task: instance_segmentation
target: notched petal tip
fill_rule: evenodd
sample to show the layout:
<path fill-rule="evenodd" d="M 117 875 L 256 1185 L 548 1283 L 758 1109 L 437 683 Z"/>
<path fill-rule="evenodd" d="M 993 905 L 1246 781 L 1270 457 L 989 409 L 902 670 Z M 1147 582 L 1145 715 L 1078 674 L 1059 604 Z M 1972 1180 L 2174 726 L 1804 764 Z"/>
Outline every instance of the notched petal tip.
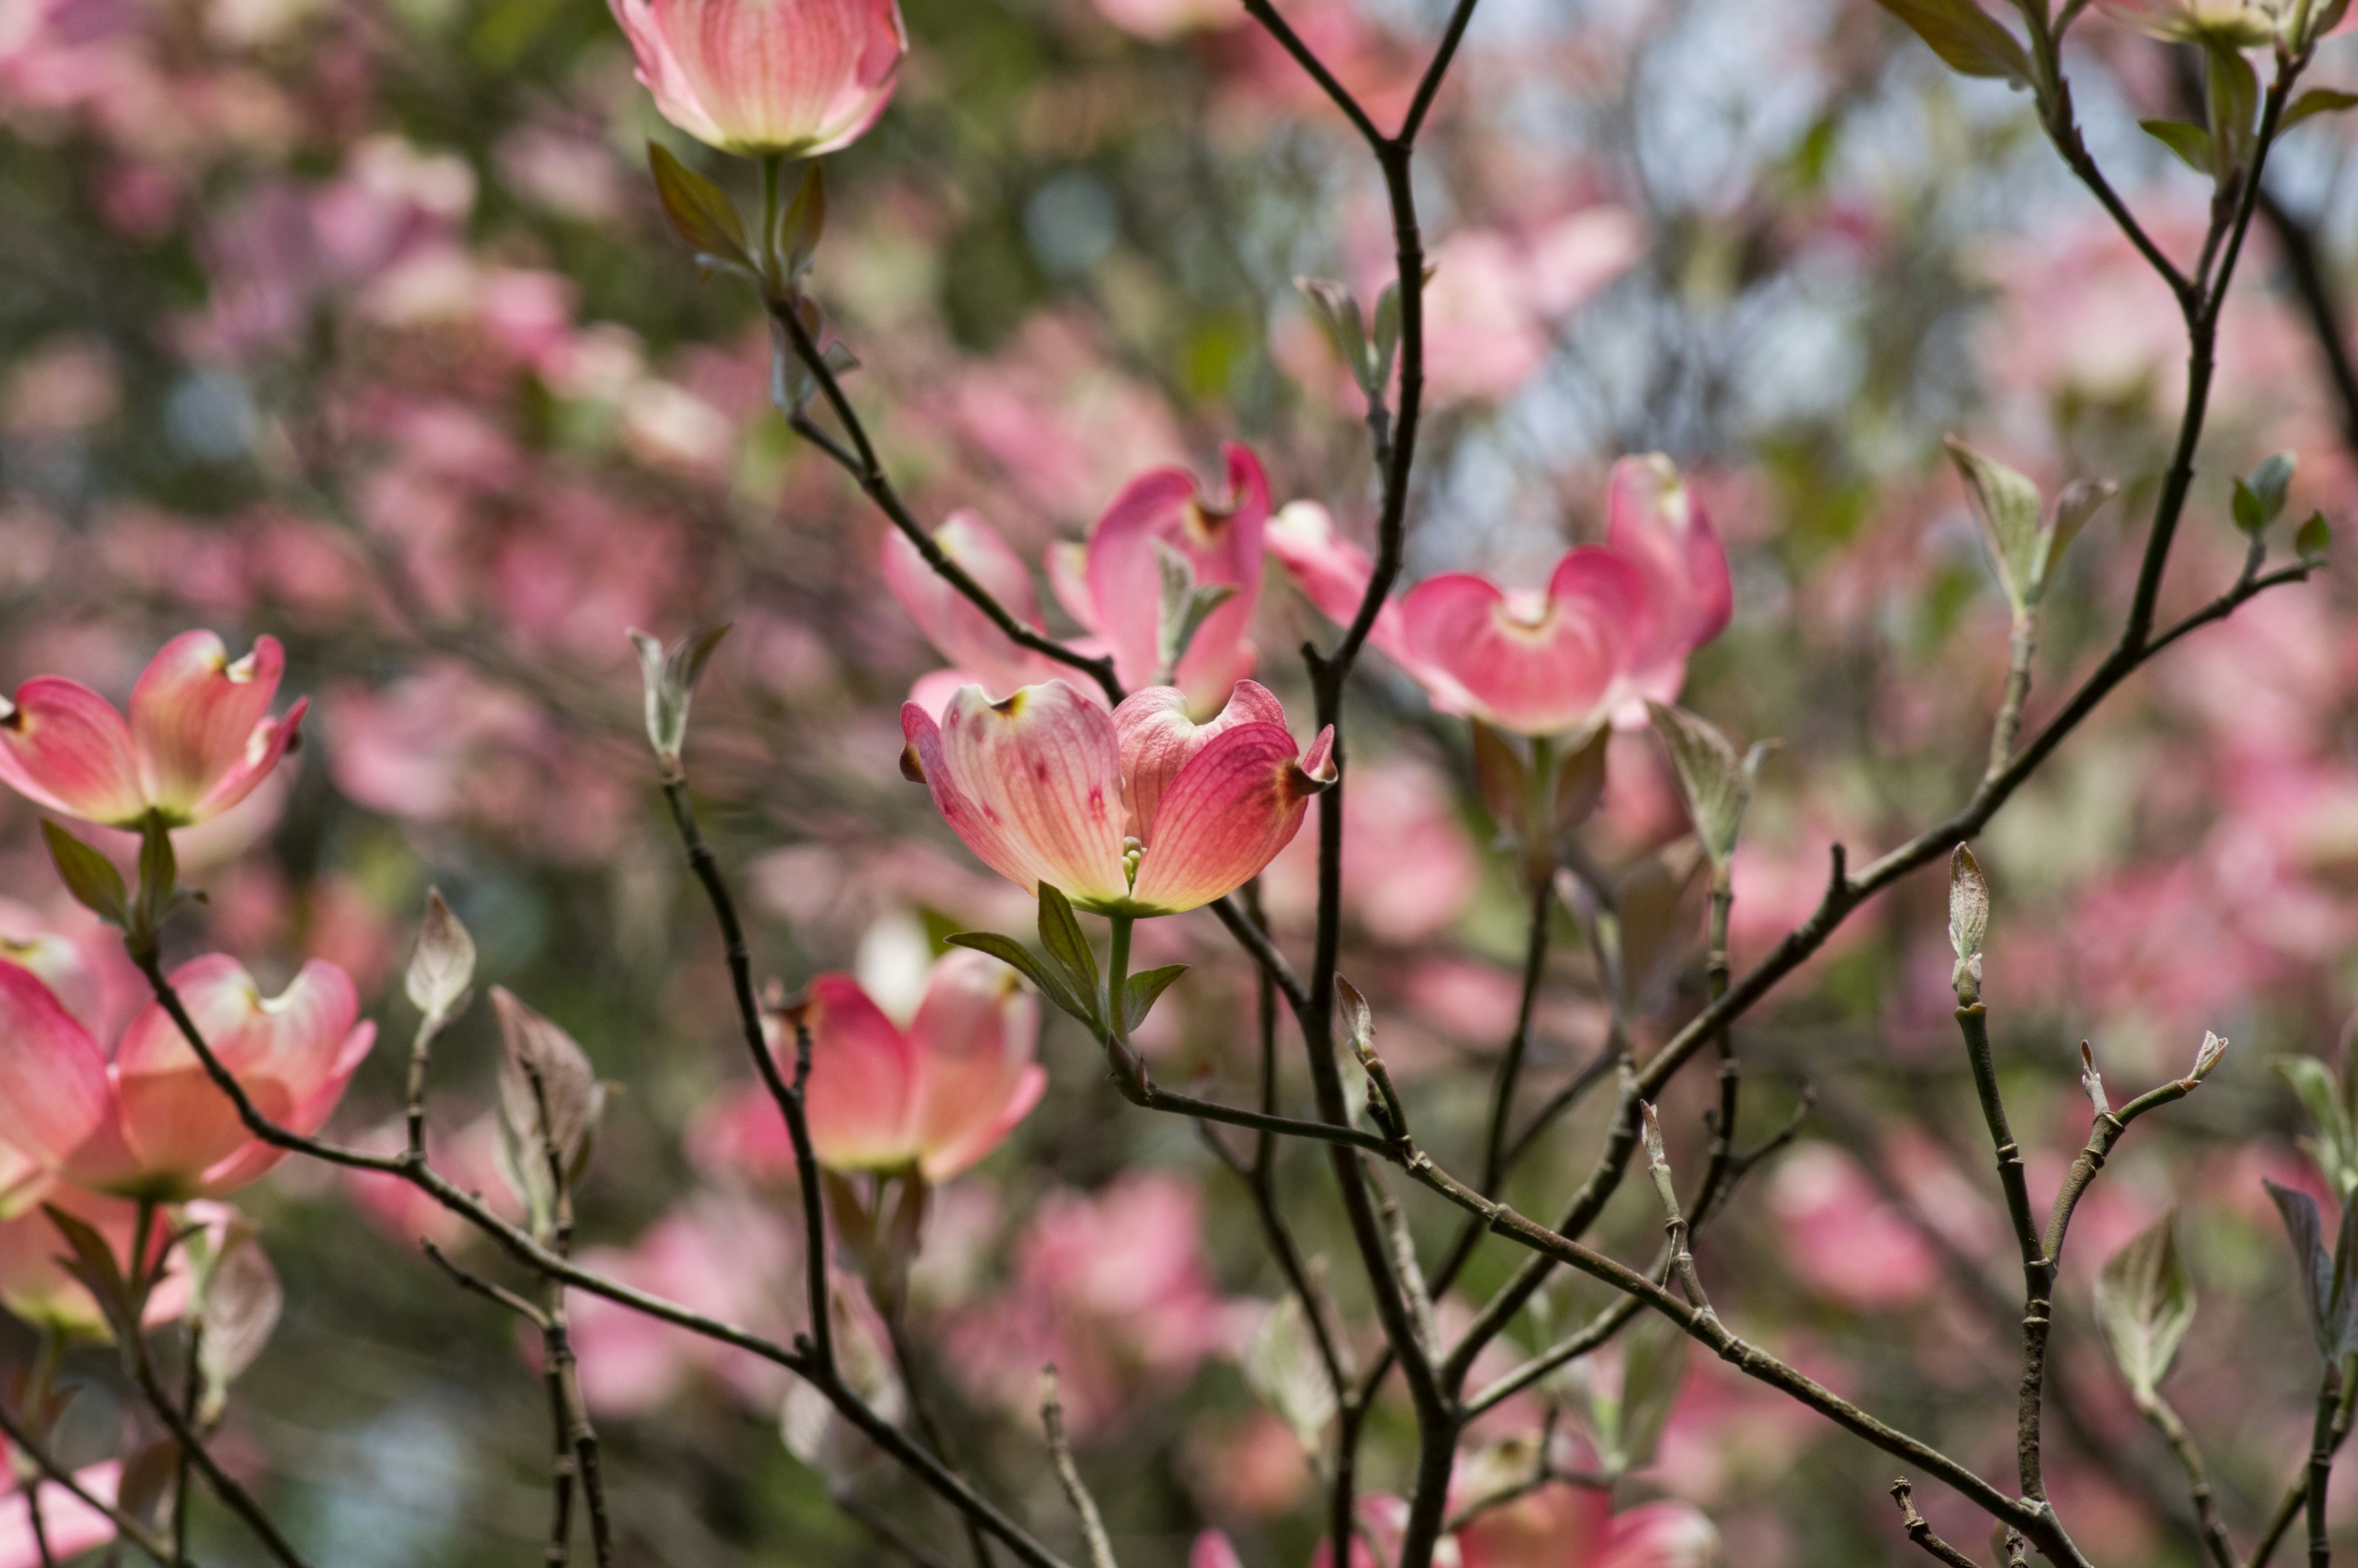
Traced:
<path fill-rule="evenodd" d="M 928 782 L 924 764 L 915 742 L 912 741 L 904 744 L 899 759 L 899 766 L 902 775 L 910 782 L 923 784 Z"/>
<path fill-rule="evenodd" d="M 1334 728 L 1330 725 L 1321 730 L 1308 750 L 1291 769 L 1288 777 L 1289 789 L 1295 798 L 1304 798 L 1324 793 L 1336 782 L 1339 773 L 1333 755 Z"/>

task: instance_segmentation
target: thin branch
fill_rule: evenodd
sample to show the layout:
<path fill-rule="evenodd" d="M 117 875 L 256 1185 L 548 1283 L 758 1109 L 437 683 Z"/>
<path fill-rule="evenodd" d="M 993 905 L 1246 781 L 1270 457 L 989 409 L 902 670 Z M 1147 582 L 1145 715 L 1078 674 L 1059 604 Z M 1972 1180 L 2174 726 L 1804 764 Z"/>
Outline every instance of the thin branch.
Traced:
<path fill-rule="evenodd" d="M 2140 1412 L 2161 1436 L 2185 1471 L 2201 1539 L 2215 1568 L 2238 1568 L 2235 1553 L 2220 1516 L 2208 1473 L 2199 1449 L 2176 1412 L 2158 1394 L 2147 1394 L 2137 1400 Z"/>
<path fill-rule="evenodd" d="M 1055 1368 L 1044 1368 L 1041 1417 L 1056 1476 L 1076 1517 L 1089 1553 L 1092 1568 L 1119 1568 L 1099 1512 L 1078 1473 L 1065 1430 Z"/>
<path fill-rule="evenodd" d="M 140 1391 L 216 1497 L 243 1522 L 274 1559 L 287 1568 L 307 1568 L 306 1561 L 251 1494 L 222 1467 L 206 1448 L 194 1425 L 158 1379 L 142 1336 L 133 1334 L 121 1336 L 126 1366 Z"/>
<path fill-rule="evenodd" d="M 1891 1493 L 1900 1511 L 1907 1537 L 1930 1555 L 1951 1568 L 1982 1568 L 1971 1557 L 1948 1543 L 1933 1531 L 1929 1522 L 1917 1512 L 1912 1500 L 1912 1484 L 1902 1477 L 1893 1483 Z"/>
<path fill-rule="evenodd" d="M 2285 1534 L 2301 1512 L 2309 1494 L 2309 1456 L 2305 1455 L 2301 1472 L 2286 1492 L 2249 1560 L 2248 1568 L 2266 1568 Z M 2337 1454 L 2351 1430 L 2353 1404 L 2353 1390 L 2344 1388 L 2330 1428 L 2331 1448 Z"/>
<path fill-rule="evenodd" d="M 172 1545 L 119 1507 L 99 1497 L 51 1455 L 44 1444 L 35 1439 L 16 1416 L 0 1402 L 0 1433 L 13 1448 L 29 1459 L 48 1483 L 54 1484 L 84 1505 L 107 1518 L 124 1539 L 130 1541 L 162 1568 L 172 1568 L 177 1560 Z"/>

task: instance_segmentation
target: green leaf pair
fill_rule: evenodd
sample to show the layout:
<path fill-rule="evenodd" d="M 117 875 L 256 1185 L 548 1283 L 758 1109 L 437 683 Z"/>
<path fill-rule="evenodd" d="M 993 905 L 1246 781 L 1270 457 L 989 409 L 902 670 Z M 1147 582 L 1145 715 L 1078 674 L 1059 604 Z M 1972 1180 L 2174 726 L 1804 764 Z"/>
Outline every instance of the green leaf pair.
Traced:
<path fill-rule="evenodd" d="M 1981 525 L 2003 588 L 2017 617 L 2034 612 L 2051 581 L 2056 566 L 2083 526 L 2118 491 L 2110 481 L 2076 481 L 2063 488 L 2049 511 L 2034 481 L 1951 437 L 1945 446 L 1966 488 L 1971 509 Z"/>
<path fill-rule="evenodd" d="M 1186 971 L 1186 965 L 1172 965 L 1127 977 L 1120 989 L 1119 1031 L 1109 1030 L 1103 996 L 1105 988 L 1097 959 L 1066 896 L 1044 881 L 1039 886 L 1038 935 L 1044 957 L 1006 935 L 985 932 L 957 933 L 946 938 L 949 944 L 989 954 L 1011 967 L 1059 1009 L 1089 1027 L 1101 1041 L 1116 1033 L 1125 1037 L 1144 1022 L 1164 990 Z"/>

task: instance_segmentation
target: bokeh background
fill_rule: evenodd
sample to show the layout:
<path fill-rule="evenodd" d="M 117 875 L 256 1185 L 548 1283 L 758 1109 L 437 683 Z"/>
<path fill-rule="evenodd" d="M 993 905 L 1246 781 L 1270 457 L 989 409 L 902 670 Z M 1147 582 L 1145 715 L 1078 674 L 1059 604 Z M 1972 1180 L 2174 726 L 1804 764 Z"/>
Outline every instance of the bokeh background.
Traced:
<path fill-rule="evenodd" d="M 268 979 L 332 957 L 359 979 L 392 1044 L 367 1068 L 337 1124 L 388 1141 L 413 1015 L 398 971 L 427 885 L 439 884 L 483 950 L 482 970 L 563 1022 L 624 1086 L 582 1195 L 595 1261 L 758 1323 L 790 1321 L 799 1255 L 776 1178 L 730 1108 L 745 1087 L 717 945 L 661 807 L 627 627 L 667 635 L 728 619 L 689 752 L 709 828 L 788 987 L 852 968 L 882 995 L 909 986 L 933 945 L 1029 917 L 898 776 L 897 704 L 937 661 L 882 585 L 880 519 L 768 404 L 768 342 L 753 302 L 700 277 L 663 223 L 644 169 L 650 135 L 751 199 L 748 175 L 663 125 L 633 80 L 620 30 L 595 0 L 0 0 L 0 682 L 66 672 L 120 696 L 157 643 L 192 624 L 290 650 L 289 688 L 314 698 L 305 748 L 264 793 L 182 849 L 209 902 L 176 939 L 230 950 Z M 2007 614 L 1939 442 L 1952 430 L 2050 483 L 2104 475 L 2124 486 L 2051 596 L 2033 712 L 2101 653 L 2134 572 L 2185 373 L 2169 296 L 2054 161 L 2019 95 L 1942 68 L 1866 0 L 1485 0 L 1417 164 L 1432 283 L 1433 406 L 1411 512 L 1410 576 L 1466 566 L 1534 582 L 1566 542 L 1596 537 L 1609 461 L 1670 453 L 1694 478 L 1736 564 L 1732 631 L 1693 661 L 1685 703 L 1742 739 L 1780 741 L 1736 864 L 1740 968 L 1812 908 L 1832 843 L 1865 855 L 1946 814 L 1977 776 L 2005 665 Z M 861 365 L 849 380 L 922 515 L 970 505 L 1027 554 L 1077 536 L 1129 477 L 1248 441 L 1295 497 L 1363 533 L 1373 514 L 1359 397 L 1293 286 L 1389 274 L 1389 225 L 1371 164 L 1302 74 L 1226 0 L 904 0 L 913 51 L 891 112 L 831 161 L 817 291 Z M 2093 1041 L 2115 1097 L 2183 1072 L 2207 1028 L 2235 1042 L 2212 1083 L 2137 1129 L 2082 1211 L 2063 1301 L 2055 1488 L 2108 1561 L 2193 1562 L 2167 1455 L 2131 1410 L 2092 1330 L 2094 1264 L 2170 1205 L 2180 1205 L 2201 1309 L 2171 1390 L 2244 1541 L 2295 1470 L 2315 1383 L 2286 1249 L 2261 1178 L 2320 1188 L 2292 1141 L 2302 1125 L 2274 1053 L 2338 1058 L 2358 998 L 2358 619 L 2334 576 L 2276 592 L 2138 676 L 2006 812 L 1985 843 L 1996 901 L 1988 995 L 2035 1193 L 2049 1191 L 2085 1134 L 2075 1047 Z M 957 1444 L 998 1493 L 1065 1540 L 1031 1410 L 1044 1360 L 1063 1366 L 1083 1460 L 1131 1568 L 1170 1568 L 1207 1522 L 1253 1563 L 1305 1562 L 1317 1536 L 1316 1483 L 1249 1348 L 1281 1282 L 1239 1189 L 1183 1124 L 1129 1113 L 1064 1021 L 1050 1023 L 1044 1106 L 981 1170 L 940 1193 L 919 1276 L 927 1375 Z M 1943 888 L 1927 872 L 1856 918 L 1740 1031 L 1748 1130 L 1817 1103 L 1791 1150 L 1750 1177 L 1702 1249 L 1721 1311 L 1790 1360 L 1983 1467 L 2010 1467 L 2014 1307 L 2009 1243 L 1949 1014 Z M 224 1451 L 337 1568 L 516 1563 L 546 1532 L 546 1406 L 513 1324 L 451 1289 L 415 1245 L 443 1222 L 397 1194 L 290 1165 L 243 1200 L 263 1219 L 291 1305 L 272 1349 L 241 1386 Z M 1374 996 L 1420 1128 L 1461 1163 L 1513 1019 L 1522 902 L 1470 787 L 1464 733 L 1378 660 L 1363 681 L 1346 969 Z M 892 1473 L 832 1452 L 815 1469 L 782 1441 L 783 1385 L 595 1306 L 580 1311 L 586 1376 L 628 1561 L 685 1567 L 878 1562 L 880 1548 L 827 1499 L 849 1489 L 947 1551 L 950 1520 Z M 2296 449 L 2295 512 L 2347 517 L 2356 438 L 2320 323 L 2358 285 L 2358 181 L 2333 116 L 2289 136 L 2228 314 L 2217 409 L 2166 605 L 2191 606 L 2233 579 L 2225 476 Z M 1904 1552 L 1885 1492 L 1891 1463 L 1698 1357 L 1657 1462 L 1621 1485 L 1714 1520 L 1742 1568 L 1886 1563 Z M 2161 47 L 2086 20 L 2067 57 L 2095 152 L 2149 224 L 2182 251 L 2199 240 L 2209 191 L 2136 128 L 2180 91 Z M 1207 919 L 1158 922 L 1141 939 L 1199 968 L 1158 1012 L 1150 1049 L 1166 1080 L 1250 1081 L 1250 978 Z M 1438 30 L 1432 0 L 1300 0 L 1285 8 L 1338 74 L 1394 119 Z M 1654 741 L 1615 742 L 1587 853 L 1612 876 L 1657 876 L 1685 830 Z M 1540 1007 L 1533 1103 L 1599 1049 L 1609 1009 L 1574 920 L 1565 914 Z M 495 1189 L 487 1113 L 494 1033 L 471 1017 L 442 1050 L 437 1157 Z M 1665 900 L 1644 1030 L 1650 1039 L 1700 996 L 1700 913 Z M 1289 1167 L 1286 1197 L 1365 1336 L 1347 1244 L 1314 1153 Z M 1517 1179 L 1523 1206 L 1555 1208 L 1593 1156 L 1605 1097 L 1567 1121 Z M 1265 679 L 1294 702 L 1305 693 L 1290 650 L 1325 623 L 1271 571 L 1256 627 Z M 0 800 L 0 898 L 71 919 L 39 854 L 31 814 Z M 75 1442 L 112 1433 L 111 1361 L 79 1356 Z M 1412 1446 L 1403 1410 L 1378 1413 L 1363 1475 L 1404 1486 Z M 1300 845 L 1265 881 L 1280 929 L 1299 936 L 1313 902 Z M 1601 1232 L 1623 1257 L 1650 1255 L 1658 1222 L 1641 1183 Z M 1674 1148 L 1701 1150 L 1699 1076 L 1668 1108 Z M 214 1511 L 200 1513 L 205 1562 L 256 1561 Z M 1981 1529 L 1931 1488 L 1919 1495 L 1952 1540 Z M 1551 1298 L 1558 1326 L 1602 1304 L 1580 1283 Z M 1500 1412 L 1492 1439 L 1530 1432 L 1537 1401 Z M 2336 1527 L 2358 1535 L 2358 1487 L 2336 1486 Z M 1436 1249 L 1454 1217 L 1412 1206 Z"/>

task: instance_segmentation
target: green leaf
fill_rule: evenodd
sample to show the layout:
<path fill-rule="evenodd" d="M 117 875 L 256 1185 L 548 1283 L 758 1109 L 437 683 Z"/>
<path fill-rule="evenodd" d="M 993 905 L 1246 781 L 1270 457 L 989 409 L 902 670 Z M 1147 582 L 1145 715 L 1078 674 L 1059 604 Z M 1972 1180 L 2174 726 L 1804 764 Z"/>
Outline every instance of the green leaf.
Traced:
<path fill-rule="evenodd" d="M 1554 806 L 1554 829 L 1560 838 L 1581 826 L 1592 816 L 1601 801 L 1606 782 L 1606 757 L 1613 727 L 1608 723 L 1599 723 L 1579 748 L 1563 758 L 1556 782 Z"/>
<path fill-rule="evenodd" d="M 1187 971 L 1188 966 L 1180 963 L 1130 976 L 1124 986 L 1122 1003 L 1126 1033 L 1136 1029 L 1146 1021 L 1161 994 Z"/>
<path fill-rule="evenodd" d="M 692 170 L 659 144 L 649 142 L 650 165 L 664 211 L 676 232 L 696 253 L 752 268 L 742 219 L 728 195 L 709 178 Z"/>
<path fill-rule="evenodd" d="M 2285 1055 L 2271 1058 L 2271 1063 L 2297 1094 L 2311 1121 L 2316 1136 L 2302 1141 L 2303 1147 L 2335 1190 L 2347 1194 L 2358 1185 L 2358 1127 L 2353 1127 L 2341 1090 L 2325 1065 L 2309 1056 Z"/>
<path fill-rule="evenodd" d="M 1961 961 L 1977 959 L 1983 951 L 1992 904 L 1987 882 L 1969 849 L 1960 844 L 1952 854 L 1949 931 L 1954 955 Z"/>
<path fill-rule="evenodd" d="M 2297 454 L 2289 450 L 2277 452 L 2262 461 L 2241 481 L 2260 504 L 2265 520 L 2272 524 L 2284 511 L 2291 481 L 2297 470 Z"/>
<path fill-rule="evenodd" d="M 113 925 L 127 928 L 130 922 L 129 892 L 121 872 L 106 857 L 56 823 L 44 819 L 40 825 L 45 842 L 67 891 L 76 902 Z"/>
<path fill-rule="evenodd" d="M 682 753 L 695 690 L 708 662 L 731 627 L 725 622 L 673 643 L 668 648 L 647 633 L 633 629 L 629 633 L 642 665 L 645 730 L 653 750 L 668 769 L 676 769 Z"/>
<path fill-rule="evenodd" d="M 2304 562 L 2321 562 L 2329 552 L 2331 540 L 2331 527 L 2320 510 L 2314 512 L 2297 532 L 2294 542 L 2296 552 Z"/>
<path fill-rule="evenodd" d="M 2059 562 L 2088 521 L 2118 493 L 2118 486 L 2108 481 L 2082 479 L 2068 482 L 2059 496 L 2045 535 L 2047 543 L 2039 561 L 2037 592 L 2042 597 Z"/>
<path fill-rule="evenodd" d="M 2245 535 L 2255 536 L 2266 531 L 2268 519 L 2263 502 L 2242 478 L 2233 481 L 2232 515 L 2235 526 Z"/>
<path fill-rule="evenodd" d="M 1377 376 L 1378 355 L 1368 333 L 1360 305 L 1347 286 L 1334 280 L 1298 276 L 1295 286 L 1308 297 L 1333 347 L 1364 393 L 1372 398 L 1381 395 L 1382 386 Z"/>
<path fill-rule="evenodd" d="M 1981 524 L 2007 597 L 2017 611 L 2028 611 L 2038 600 L 2044 547 L 2041 534 L 2041 498 L 2036 484 L 2026 476 L 1950 437 L 1945 444 L 1965 486 L 1971 509 Z"/>
<path fill-rule="evenodd" d="M 93 1227 L 59 1207 L 44 1203 L 40 1207 L 65 1240 L 73 1256 L 68 1268 L 92 1294 L 117 1335 L 139 1332 L 140 1303 L 134 1300 L 131 1285 L 111 1245 Z"/>
<path fill-rule="evenodd" d="M 1153 541 L 1161 579 L 1161 613 L 1159 622 L 1158 648 L 1160 679 L 1166 684 L 1174 678 L 1196 633 L 1208 616 L 1239 591 L 1234 584 L 1197 585 L 1194 565 L 1184 554 L 1160 538 Z"/>
<path fill-rule="evenodd" d="M 2331 1366 L 2337 1364 L 2358 1342 L 2358 1289 L 2353 1289 L 2353 1273 L 2358 1266 L 2358 1204 L 2344 1204 L 2335 1251 L 2329 1255 L 2324 1246 L 2321 1216 L 2316 1203 L 2308 1195 L 2263 1181 L 2286 1226 L 2304 1286 L 2303 1297 L 2320 1357 Z"/>
<path fill-rule="evenodd" d="M 1098 1013 L 1097 1000 L 1100 987 L 1099 972 L 1093 952 L 1069 903 L 1061 891 L 1043 880 L 1038 888 L 1038 933 L 1051 965 L 1058 969 L 1068 989 L 1091 1000 L 1087 1017 L 1095 1022 Z"/>
<path fill-rule="evenodd" d="M 2358 93 L 2328 88 L 2314 88 L 2301 93 L 2284 113 L 2279 124 L 2279 133 L 2314 115 L 2344 112 L 2358 105 Z"/>
<path fill-rule="evenodd" d="M 1289 1292 L 1269 1310 L 1249 1341 L 1240 1361 L 1246 1384 L 1290 1427 L 1306 1454 L 1316 1457 L 1325 1448 L 1325 1431 L 1339 1410 L 1334 1384 L 1318 1352 L 1317 1343 L 1299 1295 Z"/>
<path fill-rule="evenodd" d="M 2254 150 L 2261 90 L 2256 73 L 2239 48 L 2230 41 L 2204 39 L 2204 51 L 2209 63 L 2207 101 L 2210 135 L 2217 153 L 2214 168 L 2223 182 L 2244 169 Z"/>
<path fill-rule="evenodd" d="M 2177 1218 L 2174 1209 L 2123 1247 L 2101 1268 L 2094 1292 L 2097 1315 L 2115 1362 L 2133 1391 L 2141 1399 L 2150 1398 L 2167 1373 L 2195 1314 L 2195 1298 L 2176 1238 Z"/>
<path fill-rule="evenodd" d="M 1647 706 L 1654 727 L 1670 755 L 1682 795 L 1702 845 L 1714 867 L 1728 865 L 1736 844 L 1765 748 L 1757 745 L 1742 759 L 1724 734 L 1698 715 L 1650 701 Z"/>
<path fill-rule="evenodd" d="M 985 953 L 1012 967 L 1060 1010 L 1095 1029 L 1102 1028 L 1093 991 L 1084 999 L 1019 941 L 999 933 L 968 932 L 950 935 L 946 938 L 946 944 Z"/>
<path fill-rule="evenodd" d="M 158 817 L 151 815 L 143 826 L 138 868 L 139 881 L 137 919 L 145 930 L 154 932 L 182 901 L 178 881 L 177 858 L 170 831 Z"/>
<path fill-rule="evenodd" d="M 2217 156 L 2210 133 L 2201 126 L 2184 122 L 2155 118 L 2140 120 L 2140 127 L 2165 146 L 2190 169 L 2206 178 L 2215 178 L 2217 171 Z"/>
<path fill-rule="evenodd" d="M 795 193 L 780 214 L 774 242 L 789 283 L 797 282 L 809 273 L 823 234 L 827 212 L 821 162 L 815 158 L 805 165 L 804 175 Z"/>
<path fill-rule="evenodd" d="M 1471 720 L 1473 761 L 1477 791 L 1487 811 L 1501 833 L 1521 838 L 1525 833 L 1530 797 L 1529 771 L 1521 756 L 1499 730 L 1478 717 Z"/>
<path fill-rule="evenodd" d="M 1916 32 L 1949 67 L 1965 75 L 2004 79 L 2024 86 L 2031 85 L 2035 78 L 2028 55 L 2009 31 L 1970 0 L 1877 0 L 1880 5 Z"/>

